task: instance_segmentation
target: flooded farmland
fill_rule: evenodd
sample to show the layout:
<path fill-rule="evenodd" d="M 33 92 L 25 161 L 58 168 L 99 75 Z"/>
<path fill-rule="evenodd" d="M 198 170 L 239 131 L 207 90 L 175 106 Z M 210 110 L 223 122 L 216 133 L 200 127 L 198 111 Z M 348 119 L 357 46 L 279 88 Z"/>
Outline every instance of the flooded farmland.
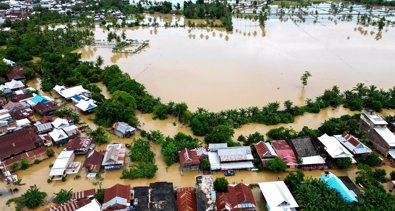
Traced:
<path fill-rule="evenodd" d="M 271 17 L 266 23 L 266 28 L 260 27 L 258 21 L 237 18 L 233 19 L 234 32 L 226 32 L 221 29 L 178 27 L 142 27 L 118 29 L 118 33 L 124 32 L 129 39 L 149 40 L 149 47 L 137 54 L 126 54 L 112 53 L 111 48 L 87 47 L 79 50 L 83 60 L 95 61 L 98 56 L 103 56 L 106 65 L 116 64 L 133 78 L 144 84 L 149 92 L 165 101 L 186 102 L 192 111 L 201 106 L 212 111 L 253 106 L 262 106 L 269 102 L 290 100 L 298 104 L 303 104 L 307 98 L 314 98 L 333 85 L 339 86 L 341 90 L 351 89 L 357 83 L 373 84 L 384 89 L 394 87 L 393 78 L 388 76 L 393 75 L 395 44 L 395 30 L 392 24 L 387 24 L 380 33 L 377 26 L 364 26 L 357 24 L 357 17 L 353 16 L 351 20 L 342 20 L 340 16 L 321 15 L 317 17 L 307 15 L 302 22 L 288 18 Z M 107 40 L 107 30 L 97 25 L 94 31 L 96 40 Z M 302 88 L 300 76 L 307 69 L 313 76 L 309 79 L 307 87 Z M 166 20 L 153 16 L 154 21 L 161 23 Z M 187 21 L 175 15 L 173 18 L 182 23 Z"/>

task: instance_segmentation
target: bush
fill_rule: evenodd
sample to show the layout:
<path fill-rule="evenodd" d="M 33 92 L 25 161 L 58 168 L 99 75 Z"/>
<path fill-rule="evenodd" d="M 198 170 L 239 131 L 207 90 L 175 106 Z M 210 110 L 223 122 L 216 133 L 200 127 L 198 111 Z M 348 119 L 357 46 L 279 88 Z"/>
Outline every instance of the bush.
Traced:
<path fill-rule="evenodd" d="M 210 163 L 208 159 L 203 159 L 202 161 L 201 159 L 200 165 L 200 169 L 204 171 L 207 171 L 211 169 Z"/>
<path fill-rule="evenodd" d="M 228 185 L 229 183 L 226 178 L 222 177 L 218 178 L 216 178 L 214 182 L 214 190 L 217 192 L 227 192 L 228 188 Z"/>
<path fill-rule="evenodd" d="M 344 158 L 340 158 L 336 160 L 336 166 L 340 169 L 345 169 L 349 168 L 352 164 L 352 159 L 348 157 Z"/>
<path fill-rule="evenodd" d="M 23 158 L 21 161 L 21 169 L 23 169 L 23 170 L 28 168 L 29 166 L 29 162 L 27 158 Z"/>
<path fill-rule="evenodd" d="M 230 141 L 234 134 L 234 130 L 228 126 L 226 125 L 221 125 L 214 127 L 211 132 L 208 133 L 204 139 L 207 144 L 212 143 L 225 143 L 229 141 Z"/>
<path fill-rule="evenodd" d="M 66 177 L 64 176 L 63 175 L 61 181 L 64 182 L 66 181 Z"/>
<path fill-rule="evenodd" d="M 268 161 L 267 164 L 266 169 L 269 171 L 275 172 L 280 171 L 285 171 L 287 169 L 287 165 L 279 158 L 277 157 L 273 159 Z"/>
<path fill-rule="evenodd" d="M 66 202 L 70 200 L 72 196 L 72 192 L 71 188 L 70 190 L 61 189 L 58 193 L 54 193 L 55 195 L 54 200 L 53 198 L 53 202 L 57 204 L 61 204 Z"/>
<path fill-rule="evenodd" d="M 361 162 L 366 164 L 370 166 L 376 166 L 380 165 L 382 161 L 381 160 L 379 156 L 376 152 L 374 152 L 370 153 L 370 154 L 366 156 L 361 158 L 360 161 Z"/>
<path fill-rule="evenodd" d="M 375 180 L 377 180 L 377 181 L 382 183 L 387 182 L 386 173 L 385 169 L 376 169 L 374 170 L 372 175 Z"/>
<path fill-rule="evenodd" d="M 34 164 L 38 164 L 42 162 L 40 161 L 42 160 L 36 159 L 34 160 Z"/>
<path fill-rule="evenodd" d="M 10 167 L 12 171 L 14 171 L 18 169 L 19 168 L 19 164 L 16 162 L 13 163 L 13 165 L 12 163 Z"/>

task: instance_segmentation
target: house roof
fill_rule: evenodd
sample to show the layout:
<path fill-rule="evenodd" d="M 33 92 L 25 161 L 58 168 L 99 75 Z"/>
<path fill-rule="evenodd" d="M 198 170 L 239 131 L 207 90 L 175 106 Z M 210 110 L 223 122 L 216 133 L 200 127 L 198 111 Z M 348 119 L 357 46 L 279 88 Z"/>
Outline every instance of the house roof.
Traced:
<path fill-rule="evenodd" d="M 73 160 L 74 156 L 74 152 L 72 151 L 62 151 L 58 156 L 53 165 L 50 171 L 50 176 L 58 176 L 63 175 L 67 167 Z"/>
<path fill-rule="evenodd" d="M 24 105 L 19 102 L 13 102 L 9 101 L 6 105 L 3 106 L 3 108 L 8 110 L 9 111 L 13 111 L 15 109 L 25 109 Z"/>
<path fill-rule="evenodd" d="M 150 189 L 150 210 L 161 211 L 175 211 L 177 206 L 174 192 L 173 185 L 172 183 L 164 182 L 158 182 L 154 183 L 151 183 L 149 187 Z"/>
<path fill-rule="evenodd" d="M 196 182 L 197 189 L 196 192 L 197 208 L 199 211 L 204 210 L 214 210 L 216 206 L 215 204 L 216 194 L 214 190 L 213 182 L 214 180 L 212 175 L 200 175 L 195 178 Z"/>
<path fill-rule="evenodd" d="M 72 193 L 72 197 L 70 198 L 75 199 L 81 199 L 90 197 L 95 195 L 96 194 L 96 190 L 94 189 L 90 189 L 88 190 L 87 190 L 75 192 Z"/>
<path fill-rule="evenodd" d="M 73 87 L 67 88 L 66 88 L 63 86 L 56 85 L 53 89 L 59 94 L 63 97 L 67 99 L 68 99 L 76 95 L 79 95 L 85 93 L 91 93 L 88 90 L 84 89 L 81 85 Z"/>
<path fill-rule="evenodd" d="M 224 209 L 232 211 L 236 211 L 242 208 L 247 209 L 257 208 L 256 207 L 256 203 L 255 201 L 251 190 L 250 187 L 242 183 L 240 183 L 236 185 L 229 185 L 228 188 L 228 192 L 221 193 L 217 193 L 216 201 L 217 203 L 217 210 L 224 210 Z"/>
<path fill-rule="evenodd" d="M 199 165 L 200 164 L 200 160 L 196 150 L 191 150 L 186 148 L 181 151 L 180 151 L 179 155 L 180 165 L 183 166 Z"/>
<path fill-rule="evenodd" d="M 21 94 L 13 95 L 11 98 L 12 101 L 17 102 L 28 99 L 32 98 L 33 96 L 32 94 L 28 93 L 26 94 L 25 93 Z"/>
<path fill-rule="evenodd" d="M 325 147 L 325 149 L 329 155 L 333 158 L 343 158 L 348 157 L 352 158 L 353 156 L 343 145 L 338 142 L 336 138 L 332 136 L 327 136 L 329 135 L 325 134 L 317 138 Z"/>
<path fill-rule="evenodd" d="M 117 164 L 123 165 L 125 157 L 126 151 L 126 149 L 122 147 L 122 144 L 109 144 L 107 146 L 102 165 L 119 165 Z"/>
<path fill-rule="evenodd" d="M 62 204 L 55 207 L 50 208 L 49 210 L 52 211 L 100 211 L 100 205 L 96 199 L 89 200 L 91 199 L 79 199 L 81 200 L 72 199 L 70 200 Z"/>
<path fill-rule="evenodd" d="M 340 193 L 344 200 L 348 202 L 357 202 L 358 200 L 356 197 L 356 195 L 348 189 L 342 181 L 335 175 L 331 173 L 327 173 L 329 174 L 324 174 L 324 175 L 320 177 L 320 180 L 328 185 L 328 187 L 329 187 L 335 190 Z"/>
<path fill-rule="evenodd" d="M 70 150 L 74 150 L 72 151 L 79 150 L 85 150 L 87 151 L 89 149 L 92 142 L 92 138 L 88 137 L 82 137 L 78 136 L 68 141 L 67 148 L 65 149 Z"/>
<path fill-rule="evenodd" d="M 374 128 L 374 129 L 377 133 L 380 137 L 381 136 L 384 141 L 387 142 L 388 145 L 392 147 L 395 146 L 395 135 L 387 128 Z"/>
<path fill-rule="evenodd" d="M 27 102 L 31 105 L 35 105 L 39 103 L 43 103 L 45 104 L 50 102 L 53 101 L 51 98 L 45 96 L 37 95 L 35 96 L 30 100 Z"/>
<path fill-rule="evenodd" d="M 38 133 L 40 133 L 44 131 L 47 131 L 52 130 L 53 127 L 51 123 L 47 122 L 49 123 L 40 124 L 35 126 L 37 130 Z"/>
<path fill-rule="evenodd" d="M 60 129 L 54 129 L 54 130 L 49 133 L 48 133 L 52 139 L 56 142 L 63 140 L 68 138 L 67 134 L 62 130 Z"/>
<path fill-rule="evenodd" d="M 3 159 L 9 157 L 13 155 L 16 155 L 25 151 L 29 151 L 36 148 L 36 144 L 40 142 L 41 140 L 34 132 L 32 128 L 26 128 L 28 129 L 24 129 L 2 136 L 0 136 L 0 159 Z"/>
<path fill-rule="evenodd" d="M 210 143 L 208 149 L 209 147 L 209 151 L 217 151 L 219 149 L 223 148 L 227 148 L 228 146 L 228 144 L 226 143 Z"/>
<path fill-rule="evenodd" d="M 52 125 L 56 128 L 61 128 L 69 126 L 69 123 L 67 119 L 60 118 L 56 118 L 52 123 Z"/>
<path fill-rule="evenodd" d="M 238 147 L 234 147 L 222 148 L 217 150 L 218 156 L 221 162 L 231 162 L 236 161 L 253 160 L 251 149 L 249 146 L 240 146 Z"/>
<path fill-rule="evenodd" d="M 133 127 L 124 122 L 116 122 L 115 124 L 114 122 L 113 129 L 118 131 L 124 134 L 127 132 L 134 132 L 136 129 Z"/>
<path fill-rule="evenodd" d="M 267 206 L 270 210 L 277 211 L 291 210 L 293 208 L 297 208 L 299 207 L 296 201 L 287 187 L 283 181 L 273 181 L 271 182 L 266 182 L 258 183 L 260 189 L 266 201 Z"/>
<path fill-rule="evenodd" d="M 36 104 L 35 103 L 34 110 L 35 110 L 42 115 L 45 115 L 56 110 L 56 105 L 52 103 L 44 103 L 40 102 Z"/>
<path fill-rule="evenodd" d="M 295 151 L 297 157 L 307 157 L 319 155 L 319 153 L 317 149 L 315 147 L 310 137 L 298 137 L 300 138 L 291 139 L 290 141 L 291 145 Z"/>
<path fill-rule="evenodd" d="M 381 116 L 377 114 L 364 111 L 360 114 L 365 117 L 367 119 L 372 123 L 375 125 L 386 125 L 388 124 Z"/>
<path fill-rule="evenodd" d="M 24 158 L 31 159 L 36 158 L 34 157 L 39 156 L 45 154 L 47 148 L 43 147 L 39 147 L 41 148 L 34 149 L 30 151 L 26 152 L 23 153 L 16 156 L 14 156 L 8 159 L 4 160 L 4 164 L 7 165 L 9 165 L 15 162 L 19 162 L 20 161 Z"/>
<path fill-rule="evenodd" d="M 25 75 L 23 73 L 24 70 L 28 68 L 29 67 L 23 66 L 20 66 L 16 67 L 12 68 L 12 69 L 7 75 L 7 79 L 10 80 L 14 80 L 14 79 L 16 80 L 25 79 Z"/>
<path fill-rule="evenodd" d="M 149 188 L 147 187 L 134 187 L 133 190 L 133 205 L 135 206 L 136 210 L 137 211 L 150 211 L 149 206 Z"/>
<path fill-rule="evenodd" d="M 131 194 L 130 185 L 127 185 L 117 184 L 113 186 L 112 187 L 105 190 L 104 198 L 102 208 L 102 210 L 111 210 L 111 207 L 123 208 L 124 209 L 128 207 L 131 199 Z"/>
<path fill-rule="evenodd" d="M 364 154 L 371 153 L 372 151 L 371 149 L 366 146 L 355 137 L 354 136 L 350 134 L 345 133 L 341 135 L 334 135 L 335 138 L 345 147 L 352 153 L 355 155 L 356 154 Z"/>
<path fill-rule="evenodd" d="M 43 117 L 40 121 L 42 124 L 47 123 L 48 123 L 48 122 L 52 124 L 53 118 L 52 116 L 43 116 Z"/>
<path fill-rule="evenodd" d="M 88 168 L 91 171 L 96 171 L 100 170 L 101 165 L 103 160 L 104 154 L 103 152 L 99 152 L 95 150 L 92 150 L 87 156 L 84 163 L 84 167 Z"/>
<path fill-rule="evenodd" d="M 259 143 L 254 144 L 254 146 L 259 157 L 259 158 L 263 159 L 266 158 L 270 158 L 277 157 L 277 155 L 273 148 L 270 144 L 271 143 L 266 143 L 262 141 L 257 142 Z"/>
<path fill-rule="evenodd" d="M 271 143 L 274 149 L 277 153 L 280 158 L 288 165 L 292 165 L 297 164 L 297 160 L 295 155 L 292 149 L 285 140 L 272 140 Z"/>
<path fill-rule="evenodd" d="M 97 106 L 94 102 L 93 103 L 90 99 L 89 101 L 82 100 L 78 102 L 75 106 L 82 111 L 87 111 L 92 110 L 98 107 Z"/>
<path fill-rule="evenodd" d="M 11 80 L 10 82 L 6 82 L 5 85 L 8 88 L 12 90 L 13 89 L 17 89 L 25 87 L 25 86 L 21 81 Z"/>
<path fill-rule="evenodd" d="M 184 188 L 178 188 L 176 192 L 177 192 L 177 206 L 178 210 L 183 211 L 197 211 L 196 202 L 196 197 L 195 193 L 194 188 L 190 187 L 186 187 Z"/>

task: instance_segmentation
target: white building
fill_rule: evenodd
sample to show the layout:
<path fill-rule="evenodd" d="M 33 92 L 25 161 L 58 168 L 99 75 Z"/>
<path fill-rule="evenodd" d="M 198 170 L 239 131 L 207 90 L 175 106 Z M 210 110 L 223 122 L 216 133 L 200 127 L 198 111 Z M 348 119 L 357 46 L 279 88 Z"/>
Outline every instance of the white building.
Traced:
<path fill-rule="evenodd" d="M 295 210 L 299 207 L 296 201 L 292 195 L 288 188 L 283 181 L 274 181 L 272 182 L 266 182 L 258 183 L 259 187 L 266 202 L 266 206 L 267 210 L 272 211 L 280 211 L 291 210 L 289 211 Z"/>
<path fill-rule="evenodd" d="M 323 136 L 318 137 L 318 139 L 324 147 L 324 150 L 334 159 L 343 158 L 347 158 L 347 157 L 351 158 L 353 163 L 356 163 L 356 161 L 353 157 L 352 153 L 347 150 L 342 144 L 340 144 L 336 138 L 332 136 L 328 136 L 327 134 L 321 135 Z"/>
<path fill-rule="evenodd" d="M 65 143 L 65 142 L 68 138 L 67 134 L 61 129 L 55 129 L 49 133 L 49 135 L 52 139 L 55 144 L 61 143 Z"/>
<path fill-rule="evenodd" d="M 211 170 L 218 170 L 239 169 L 250 169 L 254 167 L 252 160 L 254 159 L 252 155 L 251 148 L 247 146 L 239 146 L 241 147 L 236 147 L 218 148 L 217 151 L 211 151 L 208 153 L 209 163 L 210 161 Z"/>
<path fill-rule="evenodd" d="M 74 152 L 72 151 L 62 151 L 57 158 L 54 163 L 52 167 L 49 175 L 52 180 L 61 180 L 64 175 L 65 177 L 67 167 L 72 163 L 75 158 Z"/>
<path fill-rule="evenodd" d="M 69 88 L 65 88 L 65 86 L 56 85 L 53 89 L 54 90 L 60 95 L 66 99 L 70 99 L 72 97 L 76 95 L 89 95 L 92 93 L 88 90 L 84 89 L 81 85 Z"/>

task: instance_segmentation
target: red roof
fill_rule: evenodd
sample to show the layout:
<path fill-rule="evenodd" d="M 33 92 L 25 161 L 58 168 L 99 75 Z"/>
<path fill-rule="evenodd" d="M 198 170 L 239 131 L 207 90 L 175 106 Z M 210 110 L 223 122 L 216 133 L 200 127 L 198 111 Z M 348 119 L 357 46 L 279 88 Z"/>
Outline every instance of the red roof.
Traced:
<path fill-rule="evenodd" d="M 260 157 L 260 159 L 268 158 L 272 158 L 276 157 L 276 155 L 272 155 L 269 149 L 264 142 L 261 141 L 255 144 L 254 145 L 255 148 L 259 157 Z"/>
<path fill-rule="evenodd" d="M 290 165 L 297 164 L 297 160 L 295 155 L 292 149 L 288 143 L 284 140 L 272 140 L 271 143 L 278 156 L 288 165 Z"/>
<path fill-rule="evenodd" d="M 200 164 L 200 160 L 198 155 L 196 151 L 197 150 L 190 150 L 186 148 L 179 153 L 180 166 L 187 166 L 198 165 Z"/>
<path fill-rule="evenodd" d="M 352 135 L 350 134 L 344 133 L 343 132 L 342 137 L 345 139 L 351 144 L 355 147 L 356 147 L 360 144 L 359 140 Z"/>
<path fill-rule="evenodd" d="M 99 171 L 101 167 L 102 162 L 104 155 L 104 153 L 103 152 L 99 152 L 95 150 L 88 154 L 86 159 L 84 163 L 84 167 L 87 168 L 88 168 L 89 171 Z"/>
<path fill-rule="evenodd" d="M 11 100 L 15 102 L 18 102 L 22 100 L 28 99 L 33 97 L 33 95 L 28 93 L 29 94 L 25 94 L 13 95 L 11 98 Z"/>
<path fill-rule="evenodd" d="M 187 188 L 178 188 L 177 191 L 177 207 L 179 211 L 197 211 L 196 202 L 196 197 L 195 193 L 194 188 L 190 187 L 185 187 Z"/>
<path fill-rule="evenodd" d="M 92 201 L 88 199 L 84 199 L 78 200 L 72 199 L 60 205 L 49 209 L 51 210 L 49 211 L 74 211 L 78 209 L 83 207 L 91 202 Z"/>
<path fill-rule="evenodd" d="M 47 103 L 44 103 L 40 102 L 38 103 L 34 106 L 34 110 L 36 110 L 39 114 L 43 115 L 47 115 L 56 110 L 56 104 L 51 102 Z"/>
<path fill-rule="evenodd" d="M 236 185 L 229 185 L 228 188 L 228 192 L 222 193 L 217 193 L 216 204 L 217 202 L 217 210 L 220 211 L 224 210 L 224 209 L 232 211 L 255 210 L 256 208 L 256 204 L 250 187 L 242 183 L 240 183 Z M 244 207 L 242 208 L 239 207 Z"/>
<path fill-rule="evenodd" d="M 51 116 L 45 116 L 39 121 L 43 124 L 48 122 L 52 122 L 53 121 L 53 117 Z"/>
<path fill-rule="evenodd" d="M 29 67 L 24 66 L 20 66 L 18 67 L 14 67 L 7 75 L 7 79 L 10 81 L 14 79 L 16 80 L 25 79 L 25 75 L 23 73 L 24 70 L 28 68 Z"/>
<path fill-rule="evenodd" d="M 37 148 L 36 144 L 40 143 L 41 139 L 38 135 L 34 133 L 33 129 L 29 128 L 28 129 L 24 129 L 2 136 L 0 136 L 0 159 L 2 159 L 10 157 L 14 155 L 17 155 L 23 152 L 29 151 L 34 149 Z"/>
<path fill-rule="evenodd" d="M 46 149 L 48 148 L 42 147 L 35 149 L 18 155 L 5 160 L 4 159 L 4 164 L 7 166 L 11 164 L 16 162 L 20 162 L 23 158 L 28 158 L 29 160 L 33 159 L 33 160 L 37 158 L 35 157 L 41 156 L 45 154 L 46 154 Z"/>
<path fill-rule="evenodd" d="M 96 194 L 96 190 L 94 189 L 88 189 L 90 190 L 86 190 L 77 192 L 73 192 L 72 197 L 70 198 L 75 199 L 81 199 L 88 198 L 90 196 L 94 196 Z"/>
<path fill-rule="evenodd" d="M 88 137 L 82 137 L 78 136 L 80 137 L 76 137 L 70 140 L 69 141 L 67 145 L 67 150 L 83 150 L 88 151 L 92 142 L 92 138 Z"/>
<path fill-rule="evenodd" d="M 118 197 L 126 199 L 126 203 L 130 203 L 131 197 L 130 185 L 125 185 L 117 184 L 112 187 L 105 190 L 104 198 L 103 203 L 104 204 L 112 200 L 113 198 Z M 112 204 L 105 209 L 103 210 L 114 210 L 114 208 L 117 209 L 125 209 L 127 205 L 123 204 L 119 204 L 115 201 L 114 200 L 114 204 Z"/>

